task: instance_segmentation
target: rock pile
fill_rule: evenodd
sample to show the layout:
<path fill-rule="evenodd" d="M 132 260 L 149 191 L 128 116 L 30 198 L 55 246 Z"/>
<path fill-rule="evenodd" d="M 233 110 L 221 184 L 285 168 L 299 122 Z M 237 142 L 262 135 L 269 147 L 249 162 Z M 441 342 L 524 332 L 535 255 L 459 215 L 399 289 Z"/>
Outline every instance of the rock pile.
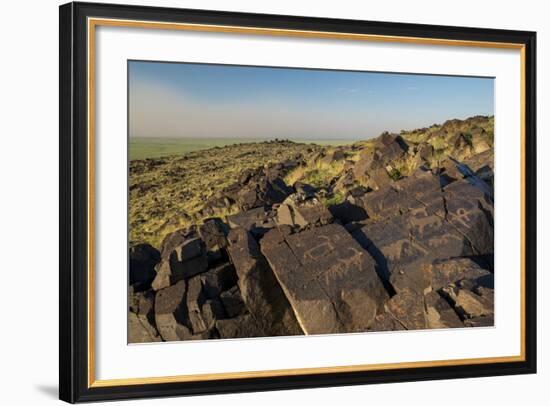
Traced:
<path fill-rule="evenodd" d="M 269 166 L 243 171 L 238 180 L 209 201 L 204 210 L 213 215 L 221 208 L 238 206 L 238 213 L 221 218 L 212 217 L 200 224 L 167 235 L 158 250 L 147 244 L 133 245 L 129 253 L 129 342 L 142 342 L 397 330 L 491 326 L 494 322 L 494 253 L 493 154 L 480 142 L 480 130 L 473 134 L 457 133 L 450 148 L 454 153 L 436 158 L 437 153 L 432 145 L 424 141 L 411 145 L 402 136 L 383 133 L 374 144 L 374 148 L 361 150 L 357 161 L 346 160 L 349 150 L 339 149 L 316 158 L 326 164 L 345 161 L 343 174 L 330 183 L 336 188 L 346 184 L 344 200 L 328 205 L 324 196 L 333 192 L 299 181 L 290 186 L 283 180 L 288 172 L 304 164 L 301 157 Z M 415 169 L 405 176 L 396 172 L 403 163 L 412 164 Z M 446 128 L 458 125 L 450 121 Z"/>
<path fill-rule="evenodd" d="M 216 215 L 219 211 L 235 207 L 241 212 L 266 205 L 270 205 L 281 202 L 294 191 L 287 186 L 282 177 L 291 170 L 305 163 L 303 157 L 300 153 L 292 159 L 279 163 L 256 168 L 244 170 L 240 175 L 238 181 L 223 189 L 207 202 L 203 211 L 204 215 Z"/>

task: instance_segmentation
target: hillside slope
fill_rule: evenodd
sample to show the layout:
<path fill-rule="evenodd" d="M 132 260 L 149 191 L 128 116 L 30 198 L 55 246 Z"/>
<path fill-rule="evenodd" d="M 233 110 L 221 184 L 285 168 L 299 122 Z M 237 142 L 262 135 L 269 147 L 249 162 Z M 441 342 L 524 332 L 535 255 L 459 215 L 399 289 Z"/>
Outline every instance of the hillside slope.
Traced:
<path fill-rule="evenodd" d="M 130 342 L 392 330 L 493 325 L 494 312 L 493 251 L 493 117 L 479 116 L 398 134 L 384 133 L 374 139 L 340 147 L 326 147 L 282 141 L 235 145 L 174 157 L 130 162 L 131 241 L 130 254 Z"/>

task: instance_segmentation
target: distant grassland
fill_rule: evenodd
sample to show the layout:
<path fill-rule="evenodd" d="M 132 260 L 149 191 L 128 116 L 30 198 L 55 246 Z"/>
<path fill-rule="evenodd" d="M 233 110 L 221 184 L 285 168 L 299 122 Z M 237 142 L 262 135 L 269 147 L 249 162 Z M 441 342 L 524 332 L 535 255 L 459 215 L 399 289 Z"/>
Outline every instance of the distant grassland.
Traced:
<path fill-rule="evenodd" d="M 190 152 L 217 147 L 221 147 L 238 143 L 246 143 L 264 141 L 268 138 L 237 138 L 233 139 L 229 138 L 182 138 L 178 139 L 172 138 L 143 138 L 131 137 L 129 143 L 129 152 L 130 160 L 153 158 L 175 155 L 182 155 Z M 340 145 L 351 144 L 355 140 L 327 139 L 320 140 L 310 139 L 292 139 L 292 141 L 304 143 L 314 143 L 318 145 Z"/>

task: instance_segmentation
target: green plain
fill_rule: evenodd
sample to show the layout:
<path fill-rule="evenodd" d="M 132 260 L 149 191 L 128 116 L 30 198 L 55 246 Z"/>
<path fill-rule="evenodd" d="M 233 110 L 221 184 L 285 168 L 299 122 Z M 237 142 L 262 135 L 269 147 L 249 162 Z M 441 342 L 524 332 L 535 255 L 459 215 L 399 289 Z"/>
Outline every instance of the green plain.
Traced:
<path fill-rule="evenodd" d="M 269 139 L 255 138 L 180 138 L 144 138 L 132 137 L 129 142 L 129 152 L 130 160 L 153 158 L 174 155 L 182 155 L 194 151 L 240 143 L 261 142 Z M 330 139 L 315 140 L 313 139 L 292 139 L 292 141 L 303 143 L 313 143 L 324 146 L 329 145 L 343 145 L 353 143 L 353 140 Z"/>

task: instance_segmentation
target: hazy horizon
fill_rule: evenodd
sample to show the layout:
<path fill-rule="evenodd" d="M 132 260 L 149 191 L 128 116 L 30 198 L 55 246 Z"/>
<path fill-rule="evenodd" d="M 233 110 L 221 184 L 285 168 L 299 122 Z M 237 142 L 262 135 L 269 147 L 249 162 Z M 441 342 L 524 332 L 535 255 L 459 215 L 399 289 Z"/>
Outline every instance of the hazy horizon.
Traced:
<path fill-rule="evenodd" d="M 449 119 L 463 119 L 477 115 L 494 115 L 494 79 L 487 78 L 302 69 L 136 61 L 130 61 L 128 69 L 129 113 L 129 132 L 131 138 L 186 139 L 206 138 L 215 139 L 244 139 L 338 140 L 356 140 L 372 138 L 384 131 L 396 132 L 440 124 Z"/>

